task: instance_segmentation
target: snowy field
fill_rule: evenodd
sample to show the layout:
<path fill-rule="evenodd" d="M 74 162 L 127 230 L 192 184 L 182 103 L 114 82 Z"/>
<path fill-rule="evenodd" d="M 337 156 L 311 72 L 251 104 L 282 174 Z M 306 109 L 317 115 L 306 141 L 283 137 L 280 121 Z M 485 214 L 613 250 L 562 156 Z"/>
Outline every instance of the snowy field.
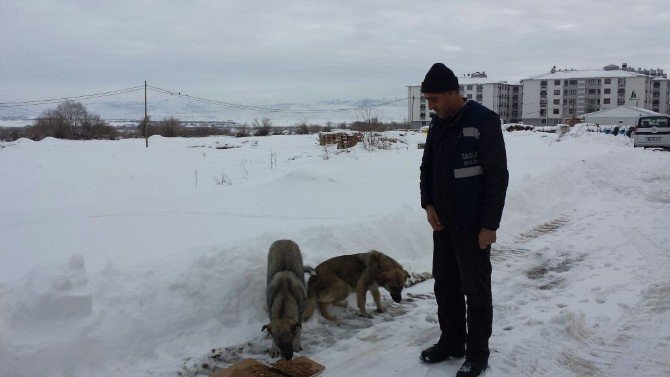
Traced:
<path fill-rule="evenodd" d="M 266 253 L 273 240 L 289 238 L 299 243 L 306 264 L 313 266 L 330 257 L 376 249 L 390 255 L 415 274 L 431 270 L 432 234 L 419 203 L 418 182 L 422 134 L 394 135 L 404 140 L 391 149 L 368 151 L 359 146 L 342 153 L 319 146 L 315 135 L 237 139 L 225 137 L 191 139 L 151 137 L 148 150 L 142 140 L 97 141 L 23 140 L 0 144 L 0 377 L 141 376 L 202 376 L 247 356 L 268 361 L 270 341 L 260 329 L 267 321 L 264 305 Z M 511 179 L 504 215 L 493 252 L 494 327 L 488 376 L 670 376 L 670 152 L 634 149 L 626 137 L 587 133 L 569 134 L 558 141 L 555 133 L 505 132 Z M 371 319 L 356 317 L 353 305 L 332 310 L 342 321 L 342 326 L 331 325 L 318 314 L 303 328 L 303 354 L 327 366 L 323 376 L 454 376 L 462 360 L 426 366 L 417 359 L 421 349 L 433 344 L 439 335 L 432 279 L 404 290 L 402 303 L 394 304 L 385 290 L 382 299 L 390 310 Z"/>

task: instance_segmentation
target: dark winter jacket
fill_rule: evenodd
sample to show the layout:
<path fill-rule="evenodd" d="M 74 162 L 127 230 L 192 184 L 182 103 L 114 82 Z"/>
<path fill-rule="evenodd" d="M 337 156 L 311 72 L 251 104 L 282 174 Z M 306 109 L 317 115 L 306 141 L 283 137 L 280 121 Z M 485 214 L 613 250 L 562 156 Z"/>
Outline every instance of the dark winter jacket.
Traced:
<path fill-rule="evenodd" d="M 476 228 L 498 229 L 503 209 L 508 181 L 506 153 L 499 116 L 494 112 L 474 101 L 467 101 L 458 113 L 448 119 L 443 119 L 433 115 L 426 142 L 420 169 L 421 206 L 425 208 L 429 203 L 436 209 L 442 223 L 457 229 Z"/>

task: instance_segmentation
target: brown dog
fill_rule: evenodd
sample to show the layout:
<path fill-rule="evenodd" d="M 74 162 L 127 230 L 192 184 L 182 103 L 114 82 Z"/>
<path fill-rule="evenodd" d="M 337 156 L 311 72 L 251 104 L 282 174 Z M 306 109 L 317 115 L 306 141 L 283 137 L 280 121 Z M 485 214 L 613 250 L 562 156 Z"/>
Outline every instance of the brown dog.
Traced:
<path fill-rule="evenodd" d="M 377 251 L 373 250 L 366 253 L 339 256 L 329 259 L 317 266 L 315 270 L 316 274 L 311 276 L 308 281 L 308 294 L 304 317 L 305 321 L 312 317 L 317 303 L 323 317 L 331 321 L 338 320 L 328 312 L 328 304 L 337 304 L 345 300 L 351 292 L 356 292 L 359 315 L 369 318 L 373 317 L 365 309 L 367 291 L 370 291 L 377 308 L 377 312 L 384 312 L 385 310 L 381 302 L 381 297 L 378 287 L 381 286 L 390 292 L 393 301 L 399 303 L 401 299 L 401 294 L 405 281 L 409 275 L 400 264 L 390 257 Z"/>

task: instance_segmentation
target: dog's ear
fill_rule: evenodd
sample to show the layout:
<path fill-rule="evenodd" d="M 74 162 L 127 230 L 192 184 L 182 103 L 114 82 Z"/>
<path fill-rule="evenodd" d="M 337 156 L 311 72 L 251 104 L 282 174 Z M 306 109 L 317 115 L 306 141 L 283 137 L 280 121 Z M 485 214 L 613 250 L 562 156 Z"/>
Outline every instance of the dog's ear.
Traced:
<path fill-rule="evenodd" d="M 379 284 L 384 285 L 384 283 L 391 279 L 392 279 L 391 272 L 392 271 L 385 271 L 378 274 L 377 275 L 376 279 Z"/>
<path fill-rule="evenodd" d="M 404 269 L 403 270 L 403 271 L 405 275 L 405 279 L 407 279 L 411 277 L 409 273 L 409 272 Z"/>

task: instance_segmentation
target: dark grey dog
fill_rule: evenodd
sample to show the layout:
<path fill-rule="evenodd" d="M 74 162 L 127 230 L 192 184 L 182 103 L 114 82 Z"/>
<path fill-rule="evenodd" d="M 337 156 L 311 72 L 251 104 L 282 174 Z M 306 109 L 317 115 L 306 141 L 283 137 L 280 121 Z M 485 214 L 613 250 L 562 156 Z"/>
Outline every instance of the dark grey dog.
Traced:
<path fill-rule="evenodd" d="M 306 291 L 303 262 L 299 246 L 292 240 L 277 240 L 270 246 L 268 257 L 267 286 L 266 290 L 267 306 L 270 322 L 263 326 L 262 330 L 267 330 L 273 339 L 273 345 L 270 352 L 272 357 L 280 355 L 287 360 L 291 360 L 294 352 L 299 352 L 301 348 L 301 326 L 305 309 Z"/>

